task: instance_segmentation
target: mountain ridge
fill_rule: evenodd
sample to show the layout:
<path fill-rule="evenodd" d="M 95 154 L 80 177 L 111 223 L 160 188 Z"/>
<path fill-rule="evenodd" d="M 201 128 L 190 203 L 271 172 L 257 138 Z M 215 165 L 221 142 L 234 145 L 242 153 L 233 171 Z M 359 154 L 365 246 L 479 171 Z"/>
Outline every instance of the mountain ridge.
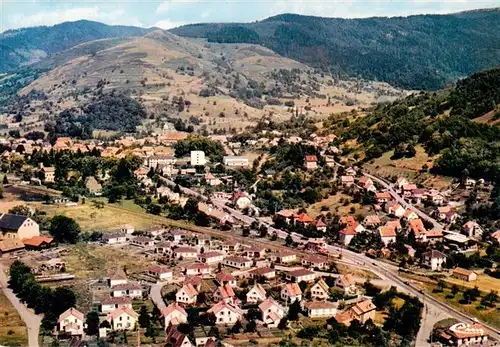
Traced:
<path fill-rule="evenodd" d="M 443 15 L 416 15 L 405 17 L 376 17 L 355 19 L 332 18 L 284 14 L 271 17 L 258 22 L 246 23 L 212 23 L 188 25 L 169 30 L 180 36 L 205 38 L 210 42 L 235 43 L 247 42 L 263 45 L 282 55 L 341 76 L 358 76 L 368 79 L 384 81 L 403 88 L 435 90 L 475 72 L 500 65 L 500 7 L 492 9 L 469 11 Z"/>

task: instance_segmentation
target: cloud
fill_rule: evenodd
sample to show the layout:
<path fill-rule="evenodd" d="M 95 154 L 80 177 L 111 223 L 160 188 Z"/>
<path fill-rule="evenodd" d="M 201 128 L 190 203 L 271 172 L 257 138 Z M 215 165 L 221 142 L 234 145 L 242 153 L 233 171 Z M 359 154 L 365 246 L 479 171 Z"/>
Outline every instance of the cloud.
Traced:
<path fill-rule="evenodd" d="M 165 1 L 158 6 L 156 10 L 156 14 L 160 14 L 167 13 L 169 11 L 170 7 L 170 3 L 169 1 Z"/>
<path fill-rule="evenodd" d="M 49 11 L 42 11 L 29 15 L 19 14 L 15 14 L 8 16 L 9 26 L 14 28 L 19 27 L 27 27 L 47 25 L 48 26 L 64 22 L 82 20 L 82 19 L 103 22 L 111 25 L 124 24 L 138 26 L 145 26 L 135 17 L 127 17 L 125 9 L 118 9 L 110 11 L 103 11 L 97 6 L 92 7 L 81 7 Z"/>
<path fill-rule="evenodd" d="M 205 19 L 209 17 L 210 17 L 211 13 L 210 11 L 204 11 L 200 14 L 200 18 Z"/>
<path fill-rule="evenodd" d="M 154 24 L 154 27 L 160 28 L 166 30 L 181 26 L 187 24 L 187 22 L 179 21 L 173 21 L 169 19 L 165 19 L 159 21 Z"/>

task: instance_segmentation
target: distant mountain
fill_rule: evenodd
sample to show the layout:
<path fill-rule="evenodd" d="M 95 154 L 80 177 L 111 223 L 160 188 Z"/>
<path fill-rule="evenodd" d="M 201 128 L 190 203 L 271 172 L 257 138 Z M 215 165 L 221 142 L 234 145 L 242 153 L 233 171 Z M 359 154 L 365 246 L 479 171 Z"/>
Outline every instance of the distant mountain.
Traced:
<path fill-rule="evenodd" d="M 36 62 L 46 57 L 47 55 L 60 52 L 82 43 L 101 39 L 133 37 L 134 36 L 142 36 L 155 29 L 146 29 L 129 26 L 111 26 L 96 22 L 84 20 L 73 22 L 67 22 L 56 25 L 50 27 L 44 26 L 6 31 L 0 35 L 0 72 L 14 69 L 20 66 Z"/>
<path fill-rule="evenodd" d="M 198 24 L 188 25 L 170 30 L 180 36 L 207 38 L 211 42 L 252 43 L 264 45 L 280 54 L 340 75 L 360 76 L 367 79 L 385 81 L 397 86 L 409 89 L 438 89 L 459 78 L 484 69 L 493 67 L 500 64 L 500 8 L 443 15 L 421 15 L 408 17 L 351 19 L 326 18 L 286 14 L 275 16 L 255 23 Z"/>

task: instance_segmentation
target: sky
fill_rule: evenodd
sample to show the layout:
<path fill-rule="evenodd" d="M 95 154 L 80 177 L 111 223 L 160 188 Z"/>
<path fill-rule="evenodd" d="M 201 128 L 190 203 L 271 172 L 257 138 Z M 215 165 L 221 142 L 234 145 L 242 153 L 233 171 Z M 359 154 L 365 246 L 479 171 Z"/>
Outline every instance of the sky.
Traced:
<path fill-rule="evenodd" d="M 433 13 L 440 14 L 483 8 L 500 7 L 500 0 L 328 0 L 179 0 L 139 0 L 131 1 L 107 0 L 109 1 L 91 0 L 70 1 L 66 0 L 0 0 L 0 32 L 10 29 L 43 25 L 52 25 L 63 22 L 83 19 L 92 20 L 114 25 L 118 24 L 145 27 L 156 27 L 167 29 L 186 24 L 204 22 L 250 22 L 263 19 L 280 13 L 292 13 L 330 17 L 357 18 L 376 16 L 402 16 Z"/>

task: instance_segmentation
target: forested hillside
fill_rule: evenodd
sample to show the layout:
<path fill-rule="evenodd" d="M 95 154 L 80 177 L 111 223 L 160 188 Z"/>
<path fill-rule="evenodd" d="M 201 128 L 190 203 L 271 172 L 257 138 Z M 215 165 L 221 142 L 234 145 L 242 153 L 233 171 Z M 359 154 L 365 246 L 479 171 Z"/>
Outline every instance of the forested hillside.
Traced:
<path fill-rule="evenodd" d="M 259 22 L 244 24 L 198 24 L 185 26 L 171 30 L 177 35 L 193 37 L 204 37 L 213 42 L 243 42 L 258 43 L 270 48 L 280 54 L 317 67 L 342 75 L 360 76 L 372 80 L 382 80 L 403 88 L 432 90 L 441 88 L 456 79 L 484 69 L 494 67 L 500 63 L 500 9 L 491 9 L 445 15 L 424 15 L 405 17 L 354 19 L 325 18 L 285 14 L 269 18 Z"/>
<path fill-rule="evenodd" d="M 379 157 L 385 152 L 394 151 L 394 158 L 413 153 L 415 144 L 422 144 L 429 155 L 440 154 L 434 164 L 434 172 L 450 176 L 461 177 L 465 169 L 472 177 L 500 180 L 500 128 L 476 122 L 472 119 L 491 111 L 495 112 L 495 117 L 500 118 L 500 95 L 498 87 L 500 83 L 500 68 L 477 73 L 466 79 L 458 82 L 455 89 L 438 93 L 420 93 L 390 104 L 380 104 L 365 117 L 360 118 L 345 128 L 332 116 L 324 125 L 343 133 L 342 140 L 356 139 L 364 151 L 366 161 Z"/>
<path fill-rule="evenodd" d="M 34 62 L 50 54 L 62 51 L 84 42 L 107 38 L 141 36 L 152 30 L 129 26 L 111 26 L 96 22 L 84 20 L 73 22 L 66 22 L 50 27 L 44 26 L 14 30 L 8 30 L 0 35 L 0 50 L 1 54 L 0 65 L 0 72 L 10 70 L 18 67 L 27 63 Z"/>

